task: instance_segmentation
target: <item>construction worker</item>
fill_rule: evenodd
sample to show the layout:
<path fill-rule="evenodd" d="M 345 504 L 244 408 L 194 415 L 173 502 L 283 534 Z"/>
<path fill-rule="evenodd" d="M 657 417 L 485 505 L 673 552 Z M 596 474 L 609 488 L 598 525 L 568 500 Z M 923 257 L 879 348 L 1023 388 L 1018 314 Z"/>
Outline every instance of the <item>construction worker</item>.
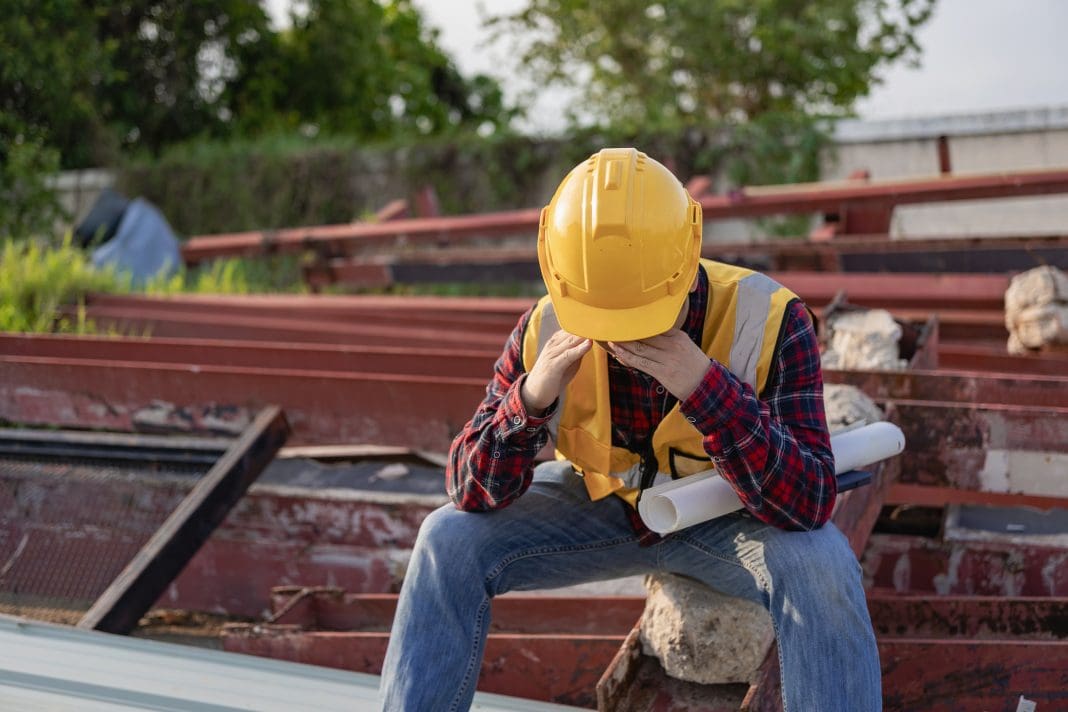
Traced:
<path fill-rule="evenodd" d="M 867 711 L 881 709 L 879 660 L 856 559 L 842 533 L 829 522 L 836 496 L 834 465 L 823 406 L 820 361 L 811 315 L 797 296 L 762 274 L 700 258 L 703 225 L 700 206 L 664 166 L 634 149 L 604 149 L 570 171 L 541 215 L 537 251 L 548 294 L 521 317 L 495 367 L 485 398 L 451 446 L 446 485 L 452 503 L 430 514 L 421 527 L 402 589 L 383 672 L 384 707 L 391 712 L 466 710 L 473 700 L 489 623 L 490 599 L 508 591 L 545 589 L 647 573 L 674 573 L 694 578 L 721 592 L 758 602 L 770 611 L 779 646 L 784 707 L 789 712 Z M 641 492 L 655 483 L 714 468 L 733 486 L 746 509 L 660 537 L 645 527 L 635 507 Z M 551 439 L 558 458 L 535 467 L 535 457 Z"/>

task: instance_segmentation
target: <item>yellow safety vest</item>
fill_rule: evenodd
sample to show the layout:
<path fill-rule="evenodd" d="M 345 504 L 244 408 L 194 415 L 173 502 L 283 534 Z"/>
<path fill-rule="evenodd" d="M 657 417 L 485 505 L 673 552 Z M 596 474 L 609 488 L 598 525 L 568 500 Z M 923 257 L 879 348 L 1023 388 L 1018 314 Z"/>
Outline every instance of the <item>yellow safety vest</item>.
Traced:
<path fill-rule="evenodd" d="M 705 353 L 761 393 L 766 385 L 787 306 L 798 296 L 762 273 L 709 260 L 700 260 L 708 279 L 709 289 L 701 346 Z M 613 493 L 636 507 L 641 456 L 623 448 L 612 446 L 607 353 L 596 344 L 583 358 L 574 378 L 562 395 L 553 419 L 548 423 L 558 458 L 570 460 L 584 479 L 590 498 L 596 501 Z M 665 416 L 653 434 L 652 447 L 660 472 L 679 478 L 712 468 L 711 459 L 704 450 L 702 434 L 685 418 L 676 404 Z M 548 295 L 535 306 L 523 337 L 523 363 L 529 373 L 548 338 L 560 328 Z"/>

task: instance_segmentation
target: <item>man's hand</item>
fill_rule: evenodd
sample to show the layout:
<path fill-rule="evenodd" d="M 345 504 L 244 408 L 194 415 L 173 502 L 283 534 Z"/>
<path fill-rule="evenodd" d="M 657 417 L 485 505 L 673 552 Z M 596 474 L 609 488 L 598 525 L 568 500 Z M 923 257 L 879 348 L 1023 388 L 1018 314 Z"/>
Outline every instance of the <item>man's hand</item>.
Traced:
<path fill-rule="evenodd" d="M 563 389 L 571 380 L 577 372 L 581 358 L 588 352 L 592 345 L 592 341 L 559 330 L 550 337 L 524 382 L 521 389 L 521 396 L 525 407 L 530 415 L 540 415 L 556 400 Z"/>
<path fill-rule="evenodd" d="M 711 359 L 681 330 L 673 329 L 663 334 L 639 341 L 609 343 L 611 353 L 624 365 L 644 372 L 653 377 L 681 402 L 687 399 L 700 384 L 711 365 Z"/>

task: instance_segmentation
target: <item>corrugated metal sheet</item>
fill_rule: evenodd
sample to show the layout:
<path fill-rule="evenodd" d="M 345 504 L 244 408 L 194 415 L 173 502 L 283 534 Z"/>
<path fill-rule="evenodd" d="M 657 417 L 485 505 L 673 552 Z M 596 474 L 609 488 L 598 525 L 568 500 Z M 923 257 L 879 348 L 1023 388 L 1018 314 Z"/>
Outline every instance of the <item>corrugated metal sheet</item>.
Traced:
<path fill-rule="evenodd" d="M 319 710 L 377 710 L 378 677 L 368 675 L 88 631 L 0 615 L 0 711 L 32 710 L 57 712 L 78 711 L 156 710 L 209 712 Z M 576 708 L 479 693 L 472 709 L 482 711 L 546 712 L 572 710 Z"/>

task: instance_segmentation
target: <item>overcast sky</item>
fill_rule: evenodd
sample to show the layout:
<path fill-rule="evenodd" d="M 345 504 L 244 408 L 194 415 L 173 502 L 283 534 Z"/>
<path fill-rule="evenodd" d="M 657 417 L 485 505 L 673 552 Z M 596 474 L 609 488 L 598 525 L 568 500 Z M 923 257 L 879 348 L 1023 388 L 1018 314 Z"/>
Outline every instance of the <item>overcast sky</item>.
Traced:
<path fill-rule="evenodd" d="M 885 81 L 855 107 L 861 117 L 877 119 L 1011 109 L 1068 106 L 1068 0 L 938 0 L 934 15 L 918 36 L 923 52 L 920 68 L 895 67 L 886 72 Z M 509 65 L 501 50 L 485 48 L 486 34 L 481 28 L 479 0 L 413 0 L 428 22 L 440 30 L 440 42 L 465 73 L 482 72 L 498 77 L 507 89 L 517 88 L 502 69 Z M 556 91 L 543 96 L 534 107 L 531 122 L 536 129 L 551 130 L 560 126 L 558 117 L 566 95 Z M 525 0 L 489 0 L 485 3 L 499 13 L 522 6 Z M 275 16 L 283 16 L 289 0 L 267 0 Z"/>

